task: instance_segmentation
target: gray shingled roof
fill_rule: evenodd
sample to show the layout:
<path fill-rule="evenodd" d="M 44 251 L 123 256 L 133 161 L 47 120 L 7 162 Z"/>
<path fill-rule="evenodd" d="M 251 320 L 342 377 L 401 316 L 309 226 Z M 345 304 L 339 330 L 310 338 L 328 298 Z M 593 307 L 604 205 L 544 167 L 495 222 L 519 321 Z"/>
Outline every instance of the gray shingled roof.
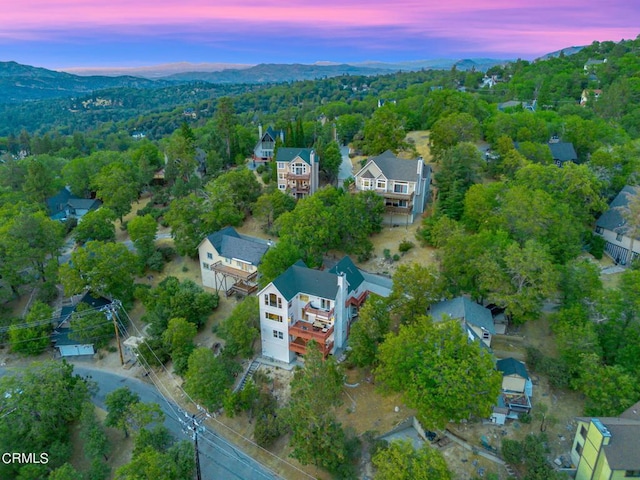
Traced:
<path fill-rule="evenodd" d="M 238 234 L 236 230 L 232 227 L 224 227 L 226 228 L 212 234 L 207 237 L 218 253 L 222 256 L 228 258 L 234 258 L 248 262 L 254 265 L 258 265 L 262 257 L 269 247 L 269 243 L 261 239 Z"/>
<path fill-rule="evenodd" d="M 431 306 L 431 316 L 434 321 L 441 321 L 444 316 L 454 319 L 464 319 L 467 323 L 489 331 L 491 334 L 495 334 L 495 328 L 492 316 L 490 310 L 472 301 L 465 297 L 461 296 L 451 300 L 443 301 Z"/>
<path fill-rule="evenodd" d="M 308 268 L 302 261 L 298 261 L 272 282 L 274 285 L 288 301 L 295 297 L 299 293 L 304 293 L 330 299 L 335 299 L 338 290 L 337 277 L 336 275 L 327 271 L 322 271 Z"/>
<path fill-rule="evenodd" d="M 417 160 L 403 159 L 396 157 L 389 149 L 383 153 L 377 156 L 369 158 L 369 162 L 374 162 L 380 169 L 385 177 L 390 180 L 411 181 L 416 182 L 418 178 L 417 170 L 419 161 Z"/>
<path fill-rule="evenodd" d="M 640 194 L 640 188 L 626 185 L 609 205 L 609 209 L 600 216 L 596 222 L 596 226 L 611 231 L 618 233 L 625 233 L 625 222 L 619 209 L 628 206 L 629 200 L 628 196 L 631 195 Z"/>
<path fill-rule="evenodd" d="M 299 156 L 303 161 L 310 165 L 311 163 L 310 159 L 311 157 L 312 148 L 300 148 L 282 147 L 278 149 L 276 155 L 276 161 L 281 162 L 290 162 Z M 319 157 L 315 156 L 315 162 L 318 163 L 318 158 Z"/>
<path fill-rule="evenodd" d="M 596 417 L 607 429 L 611 435 L 609 444 L 602 447 L 610 467 L 615 470 L 640 470 L 640 455 L 637 454 L 640 450 L 640 421 L 631 419 L 615 417 Z M 590 417 L 578 417 L 578 420 L 589 423 L 593 419 Z"/>
<path fill-rule="evenodd" d="M 553 159 L 561 162 L 572 161 L 577 161 L 577 156 L 576 152 L 572 143 L 568 142 L 552 142 L 548 144 Z"/>
<path fill-rule="evenodd" d="M 524 363 L 513 358 L 509 357 L 510 358 L 502 359 L 498 360 L 496 366 L 497 370 L 500 371 L 505 375 L 511 375 L 515 374 L 527 380 L 529 379 L 529 377 Z"/>
<path fill-rule="evenodd" d="M 332 268 L 328 272 L 335 274 L 343 273 L 346 275 L 346 279 L 348 283 L 348 292 L 352 291 L 358 288 L 358 286 L 365 280 L 362 274 L 352 261 L 349 256 L 345 256 Z"/>

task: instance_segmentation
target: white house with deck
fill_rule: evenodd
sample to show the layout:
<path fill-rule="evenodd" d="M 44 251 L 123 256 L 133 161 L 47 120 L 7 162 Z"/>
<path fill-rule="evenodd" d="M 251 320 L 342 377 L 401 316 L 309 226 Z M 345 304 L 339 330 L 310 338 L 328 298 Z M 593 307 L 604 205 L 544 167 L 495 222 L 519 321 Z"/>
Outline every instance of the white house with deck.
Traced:
<path fill-rule="evenodd" d="M 232 227 L 227 227 L 204 237 L 198 248 L 202 282 L 205 287 L 213 288 L 217 291 L 222 289 L 227 296 L 236 293 L 242 295 L 247 295 L 253 293 L 258 289 L 257 282 L 258 273 L 257 269 L 262 257 L 271 245 L 270 241 L 240 234 Z"/>
<path fill-rule="evenodd" d="M 297 355 L 305 355 L 308 342 L 313 340 L 318 343 L 324 356 L 341 351 L 346 347 L 351 322 L 360 307 L 370 293 L 388 296 L 391 290 L 391 279 L 363 272 L 355 266 L 349 257 L 345 256 L 338 264 L 329 270 L 323 271 L 308 268 L 302 261 L 297 262 L 259 292 L 262 356 L 286 363 L 294 362 Z"/>
<path fill-rule="evenodd" d="M 296 198 L 302 198 L 311 195 L 318 189 L 319 183 L 319 159 L 314 148 L 298 148 L 282 147 L 277 150 L 276 157 L 278 189 L 291 195 Z"/>
<path fill-rule="evenodd" d="M 640 238 L 635 237 L 630 233 L 631 229 L 627 222 L 623 217 L 624 210 L 628 207 L 630 198 L 640 194 L 640 187 L 634 186 L 625 186 L 618 194 L 611 203 L 608 210 L 601 215 L 596 222 L 595 233 L 605 238 L 605 251 L 616 263 L 625 265 L 629 263 L 640 255 Z"/>

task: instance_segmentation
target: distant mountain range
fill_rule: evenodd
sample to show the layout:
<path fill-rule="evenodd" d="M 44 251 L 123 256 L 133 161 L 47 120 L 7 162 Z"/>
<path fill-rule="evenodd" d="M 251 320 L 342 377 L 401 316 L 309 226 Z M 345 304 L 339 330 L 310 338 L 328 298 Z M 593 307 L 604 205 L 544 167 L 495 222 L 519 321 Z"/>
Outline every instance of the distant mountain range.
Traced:
<path fill-rule="evenodd" d="M 492 66 L 503 64 L 508 60 L 484 59 L 468 59 L 460 60 L 443 59 L 392 63 L 374 62 L 363 62 L 351 64 L 339 64 L 328 62 L 321 62 L 314 64 L 261 64 L 252 66 L 240 64 L 194 64 L 186 63 L 168 64 L 151 67 L 111 68 L 107 67 L 84 69 L 79 68 L 66 71 L 55 71 L 11 62 L 0 62 L 0 103 L 4 104 L 52 98 L 66 98 L 84 95 L 100 90 L 125 87 L 143 89 L 164 87 L 173 84 L 181 84 L 198 81 L 219 84 L 255 84 L 276 83 L 316 79 L 343 75 L 368 76 L 403 71 L 414 71 L 424 69 L 451 69 L 454 65 L 457 69 L 485 71 Z"/>

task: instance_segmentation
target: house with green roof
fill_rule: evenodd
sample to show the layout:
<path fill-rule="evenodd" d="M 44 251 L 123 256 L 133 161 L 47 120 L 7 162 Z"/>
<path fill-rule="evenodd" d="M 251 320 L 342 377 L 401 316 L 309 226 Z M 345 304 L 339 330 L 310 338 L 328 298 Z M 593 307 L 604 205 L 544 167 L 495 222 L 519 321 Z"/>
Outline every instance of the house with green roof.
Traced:
<path fill-rule="evenodd" d="M 200 244 L 198 249 L 203 286 L 220 291 L 224 291 L 227 296 L 233 294 L 248 295 L 258 291 L 257 279 L 258 273 L 257 268 L 263 256 L 271 245 L 270 241 L 240 234 L 232 227 L 226 227 L 205 237 Z"/>
<path fill-rule="evenodd" d="M 429 165 L 425 165 L 422 158 L 414 159 L 402 159 L 395 156 L 392 151 L 388 150 L 378 156 L 370 157 L 363 168 L 355 174 L 354 190 L 359 191 L 373 191 L 384 198 L 385 204 L 385 222 L 391 225 L 411 223 L 424 212 L 429 194 L 429 187 L 431 179 L 431 169 Z"/>
<path fill-rule="evenodd" d="M 318 343 L 324 356 L 342 351 L 346 348 L 351 323 L 360 307 L 371 292 L 388 297 L 392 287 L 390 279 L 371 274 L 358 269 L 349 257 L 345 256 L 332 268 L 328 270 L 309 269 L 302 261 L 298 261 L 259 292 L 261 342 L 262 356 L 289 364 L 295 361 L 297 355 L 305 355 L 308 342 L 313 341 Z"/>
<path fill-rule="evenodd" d="M 302 198 L 311 195 L 318 189 L 319 183 L 319 158 L 313 148 L 301 148 L 279 147 L 276 154 L 277 175 L 278 189 L 297 198 Z"/>

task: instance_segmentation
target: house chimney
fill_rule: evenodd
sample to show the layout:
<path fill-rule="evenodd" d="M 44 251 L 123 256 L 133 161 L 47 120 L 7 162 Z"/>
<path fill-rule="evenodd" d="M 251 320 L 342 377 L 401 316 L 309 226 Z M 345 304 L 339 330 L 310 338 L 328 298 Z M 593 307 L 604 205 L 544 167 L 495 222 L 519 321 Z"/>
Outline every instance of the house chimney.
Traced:
<path fill-rule="evenodd" d="M 259 133 L 259 140 L 261 140 L 263 135 L 262 126 L 261 124 L 258 125 Z"/>

